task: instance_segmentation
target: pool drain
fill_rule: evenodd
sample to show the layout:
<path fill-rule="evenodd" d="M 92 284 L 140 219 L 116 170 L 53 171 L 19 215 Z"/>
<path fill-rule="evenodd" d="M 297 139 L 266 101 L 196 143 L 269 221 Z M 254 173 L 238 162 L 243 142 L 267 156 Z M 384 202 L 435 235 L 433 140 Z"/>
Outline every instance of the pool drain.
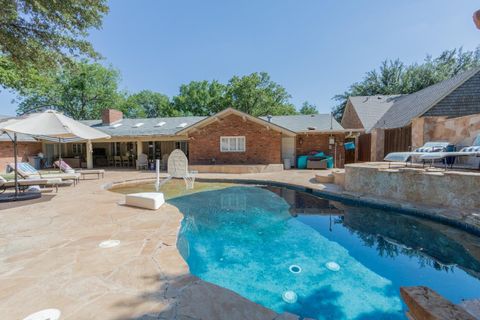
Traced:
<path fill-rule="evenodd" d="M 24 320 L 57 320 L 59 319 L 61 314 L 60 310 L 56 309 L 46 309 L 39 311 L 30 315 L 23 319 Z"/>
<path fill-rule="evenodd" d="M 298 297 L 297 298 L 297 294 L 293 291 L 290 290 L 288 291 L 283 292 L 282 297 L 283 300 L 287 303 L 288 303 L 292 304 L 296 302 Z"/>
<path fill-rule="evenodd" d="M 336 262 L 330 261 L 325 264 L 326 268 L 330 270 L 331 271 L 338 271 L 340 270 L 340 266 Z"/>
<path fill-rule="evenodd" d="M 292 265 L 289 267 L 289 271 L 292 273 L 297 274 L 301 272 L 302 270 L 302 268 L 298 265 Z"/>
<path fill-rule="evenodd" d="M 110 248 L 118 246 L 120 244 L 120 240 L 105 240 L 107 241 L 102 241 L 98 246 L 101 248 Z"/>

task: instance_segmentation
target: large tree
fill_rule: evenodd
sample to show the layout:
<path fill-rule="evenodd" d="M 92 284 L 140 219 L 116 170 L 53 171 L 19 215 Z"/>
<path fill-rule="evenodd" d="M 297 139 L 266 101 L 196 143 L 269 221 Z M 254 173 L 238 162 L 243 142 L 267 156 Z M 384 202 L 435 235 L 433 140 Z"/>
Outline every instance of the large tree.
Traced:
<path fill-rule="evenodd" d="M 232 107 L 244 112 L 255 116 L 276 115 L 288 115 L 297 113 L 294 105 L 290 103 L 290 96 L 284 87 L 271 80 L 269 75 L 264 72 L 259 73 L 253 73 L 249 75 L 241 77 L 235 76 L 229 81 L 227 90 L 228 100 Z"/>
<path fill-rule="evenodd" d="M 348 90 L 341 94 L 336 95 L 333 99 L 339 101 L 339 104 L 333 108 L 333 113 L 337 119 L 341 119 L 348 97 L 353 96 L 385 95 L 400 94 L 408 94 L 416 92 L 424 88 L 452 77 L 461 72 L 480 65 L 480 47 L 473 51 L 469 51 L 465 52 L 461 49 L 446 50 L 435 59 L 428 55 L 423 63 L 407 65 L 398 60 L 390 61 L 383 61 L 379 69 L 367 72 L 365 78 L 360 82 L 354 83 Z"/>
<path fill-rule="evenodd" d="M 86 1 L 68 0 L 55 1 L 47 0 L 0 0 L 0 87 L 21 90 L 35 82 L 38 73 L 48 72 L 71 61 L 73 57 L 95 58 L 99 56 L 89 42 L 85 40 L 90 28 L 100 28 L 103 16 L 108 12 L 107 0 L 90 0 Z M 33 79 L 26 79 L 32 75 Z"/>
<path fill-rule="evenodd" d="M 308 115 L 318 114 L 318 112 L 317 108 L 314 104 L 308 103 L 310 102 L 305 101 L 299 111 L 301 113 L 299 114 Z"/>
<path fill-rule="evenodd" d="M 32 90 L 20 97 L 20 102 L 17 112 L 20 114 L 40 111 L 48 108 L 52 108 L 61 111 L 75 119 L 92 119 L 99 118 L 103 109 L 121 106 L 123 105 L 123 95 L 118 92 L 119 72 L 111 67 L 105 67 L 97 63 L 79 62 L 65 67 L 52 76 L 46 78 L 47 80 L 36 86 L 35 90 Z"/>
<path fill-rule="evenodd" d="M 227 108 L 229 104 L 226 94 L 227 87 L 215 80 L 213 81 L 193 81 L 188 84 L 181 85 L 179 94 L 173 98 L 173 105 L 175 109 L 182 113 L 187 115 L 208 116 Z"/>
<path fill-rule="evenodd" d="M 148 90 L 144 90 L 127 97 L 123 104 L 122 109 L 124 110 L 126 117 L 133 118 L 139 118 L 168 117 L 181 115 L 181 112 L 174 107 L 168 96 L 160 93 Z"/>

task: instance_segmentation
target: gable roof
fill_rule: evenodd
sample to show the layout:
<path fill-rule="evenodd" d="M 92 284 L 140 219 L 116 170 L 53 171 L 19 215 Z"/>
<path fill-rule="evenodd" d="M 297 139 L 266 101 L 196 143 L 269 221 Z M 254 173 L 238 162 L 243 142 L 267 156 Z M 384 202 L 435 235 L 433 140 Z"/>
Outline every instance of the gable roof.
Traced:
<path fill-rule="evenodd" d="M 374 128 L 396 128 L 403 127 L 409 124 L 413 118 L 421 116 L 436 104 L 456 89 L 461 85 L 480 71 L 480 68 L 475 68 L 459 74 L 451 78 L 438 83 L 423 89 L 415 93 L 399 97 L 391 107 L 377 122 L 374 126 Z"/>
<path fill-rule="evenodd" d="M 258 117 L 256 117 L 232 108 L 227 108 L 209 117 L 206 117 L 202 120 L 177 132 L 177 134 L 183 134 L 187 133 L 192 130 L 209 124 L 216 121 L 220 118 L 232 114 L 239 116 L 254 122 L 268 127 L 276 131 L 282 132 L 287 135 L 294 136 L 295 132 L 289 129 L 269 121 L 263 119 Z"/>
<path fill-rule="evenodd" d="M 376 95 L 374 96 L 353 96 L 348 98 L 351 104 L 359 118 L 366 132 L 369 132 L 370 130 L 382 117 L 393 105 L 402 95 Z"/>
<path fill-rule="evenodd" d="M 297 133 L 304 132 L 321 132 L 340 131 L 344 131 L 344 128 L 329 114 L 315 114 L 313 115 L 297 115 L 275 116 L 271 116 L 270 123 L 272 123 Z M 268 117 L 259 117 L 268 123 Z"/>
<path fill-rule="evenodd" d="M 124 119 L 109 125 L 103 124 L 101 120 L 88 120 L 80 121 L 83 123 L 108 134 L 113 137 L 136 136 L 171 136 L 175 135 L 180 131 L 187 127 L 191 126 L 206 118 L 202 116 L 189 116 L 185 117 L 172 117 L 152 118 Z"/>

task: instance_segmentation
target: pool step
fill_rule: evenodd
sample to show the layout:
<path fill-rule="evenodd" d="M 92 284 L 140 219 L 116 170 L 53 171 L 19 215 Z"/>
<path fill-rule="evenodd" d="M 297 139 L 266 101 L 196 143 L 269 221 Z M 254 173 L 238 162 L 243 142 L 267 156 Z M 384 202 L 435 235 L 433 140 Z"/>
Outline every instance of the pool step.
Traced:
<path fill-rule="evenodd" d="M 466 300 L 462 301 L 459 305 L 478 320 L 480 320 L 480 299 L 469 299 L 471 300 Z"/>

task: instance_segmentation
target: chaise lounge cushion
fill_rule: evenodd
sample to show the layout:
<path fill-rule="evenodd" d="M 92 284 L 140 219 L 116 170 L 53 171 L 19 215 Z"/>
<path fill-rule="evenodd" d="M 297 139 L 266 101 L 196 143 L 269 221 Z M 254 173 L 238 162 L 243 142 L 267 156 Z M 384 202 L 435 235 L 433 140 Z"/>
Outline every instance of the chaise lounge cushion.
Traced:
<path fill-rule="evenodd" d="M 142 193 L 138 193 L 130 194 L 126 195 L 126 202 L 125 200 L 126 205 L 138 207 L 153 210 L 157 210 L 160 206 L 164 204 L 164 197 L 163 193 L 158 192 L 144 192 Z"/>

